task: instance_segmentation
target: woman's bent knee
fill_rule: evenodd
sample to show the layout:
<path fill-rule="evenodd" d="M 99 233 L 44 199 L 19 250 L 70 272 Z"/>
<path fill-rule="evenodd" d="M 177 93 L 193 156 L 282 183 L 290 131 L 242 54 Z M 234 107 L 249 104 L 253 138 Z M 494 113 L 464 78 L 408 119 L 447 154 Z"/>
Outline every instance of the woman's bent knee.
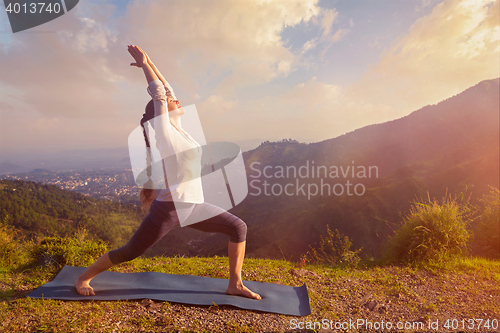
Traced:
<path fill-rule="evenodd" d="M 238 218 L 233 225 L 234 227 L 234 231 L 230 237 L 230 241 L 236 243 L 240 243 L 245 241 L 246 239 L 247 231 L 247 227 L 246 223 L 242 220 Z"/>

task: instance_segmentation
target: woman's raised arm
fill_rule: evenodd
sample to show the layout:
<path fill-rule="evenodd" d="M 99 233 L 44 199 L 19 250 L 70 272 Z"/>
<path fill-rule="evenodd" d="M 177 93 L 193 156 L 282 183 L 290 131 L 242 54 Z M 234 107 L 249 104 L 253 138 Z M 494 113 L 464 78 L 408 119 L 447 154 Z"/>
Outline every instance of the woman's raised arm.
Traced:
<path fill-rule="evenodd" d="M 162 82 L 166 89 L 166 93 L 168 97 L 172 98 L 175 100 L 177 99 L 174 92 L 172 88 L 168 82 L 163 76 L 155 65 L 151 60 L 147 54 L 140 47 L 136 46 L 133 46 L 136 48 L 140 51 L 146 56 L 147 62 L 153 71 L 156 75 L 158 79 Z M 142 64 L 136 61 L 137 62 L 129 64 L 132 66 L 141 67 L 142 67 Z"/>
<path fill-rule="evenodd" d="M 165 85 L 168 85 L 168 82 L 166 80 L 154 64 L 150 59 L 148 55 L 147 57 L 148 63 L 155 73 L 160 81 Z"/>

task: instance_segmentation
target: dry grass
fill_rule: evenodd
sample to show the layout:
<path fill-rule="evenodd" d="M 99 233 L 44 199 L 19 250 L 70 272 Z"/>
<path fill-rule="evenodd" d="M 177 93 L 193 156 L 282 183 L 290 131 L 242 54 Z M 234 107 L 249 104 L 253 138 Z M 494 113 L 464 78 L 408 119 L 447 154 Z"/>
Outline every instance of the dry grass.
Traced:
<path fill-rule="evenodd" d="M 362 319 L 374 322 L 406 322 L 427 325 L 429 321 L 439 320 L 442 326 L 448 319 L 466 319 L 471 318 L 500 319 L 500 262 L 481 259 L 459 259 L 436 266 L 416 268 L 397 266 L 377 266 L 354 269 L 323 266 L 309 266 L 301 267 L 313 273 L 297 274 L 297 265 L 289 262 L 260 259 L 246 259 L 244 269 L 244 279 L 279 283 L 296 286 L 306 283 L 309 291 L 312 314 L 306 317 L 297 317 L 243 310 L 227 306 L 194 306 L 147 300 L 137 301 L 86 301 L 82 302 L 32 299 L 24 297 L 31 291 L 54 277 L 59 269 L 55 266 L 43 267 L 33 267 L 24 271 L 3 271 L 0 280 L 0 332 L 87 332 L 188 331 L 241 332 L 288 331 L 294 327 L 291 323 L 292 318 L 305 325 L 327 319 L 333 322 L 346 322 Z M 119 266 L 114 270 L 124 272 L 135 272 L 148 270 L 176 274 L 188 274 L 223 278 L 227 278 L 227 257 L 209 258 L 141 258 Z M 438 331 L 447 330 L 441 326 Z M 358 331 L 368 331 L 364 327 Z M 489 331 L 483 328 L 479 331 Z"/>

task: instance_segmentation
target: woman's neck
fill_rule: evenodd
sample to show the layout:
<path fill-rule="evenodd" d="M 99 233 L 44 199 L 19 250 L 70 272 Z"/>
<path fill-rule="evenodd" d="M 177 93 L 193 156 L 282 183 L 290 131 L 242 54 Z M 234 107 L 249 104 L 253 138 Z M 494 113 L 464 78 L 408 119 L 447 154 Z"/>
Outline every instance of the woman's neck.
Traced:
<path fill-rule="evenodd" d="M 176 109 L 169 111 L 169 118 L 172 125 L 173 126 L 178 130 L 181 130 L 181 123 L 180 119 L 181 115 L 183 115 L 185 111 L 183 109 L 179 108 L 180 109 Z"/>

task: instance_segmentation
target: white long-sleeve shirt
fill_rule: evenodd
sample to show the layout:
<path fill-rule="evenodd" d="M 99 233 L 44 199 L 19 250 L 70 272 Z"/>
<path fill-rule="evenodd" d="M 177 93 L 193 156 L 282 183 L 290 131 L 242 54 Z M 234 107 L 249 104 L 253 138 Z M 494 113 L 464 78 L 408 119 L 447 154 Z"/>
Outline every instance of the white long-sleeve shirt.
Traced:
<path fill-rule="evenodd" d="M 173 126 L 170 119 L 170 115 L 180 116 L 184 111 L 178 109 L 169 112 L 167 108 L 167 95 L 175 100 L 175 95 L 167 82 L 166 86 L 159 80 L 153 80 L 149 85 L 147 89 L 154 101 L 155 117 L 152 122 L 155 132 L 156 146 L 159 151 L 164 162 L 165 173 L 167 180 L 167 188 L 160 191 L 157 200 L 162 201 L 168 201 L 198 203 L 203 203 L 204 199 L 201 178 L 201 162 L 202 148 L 188 133 L 183 130 L 182 126 L 177 129 Z"/>

